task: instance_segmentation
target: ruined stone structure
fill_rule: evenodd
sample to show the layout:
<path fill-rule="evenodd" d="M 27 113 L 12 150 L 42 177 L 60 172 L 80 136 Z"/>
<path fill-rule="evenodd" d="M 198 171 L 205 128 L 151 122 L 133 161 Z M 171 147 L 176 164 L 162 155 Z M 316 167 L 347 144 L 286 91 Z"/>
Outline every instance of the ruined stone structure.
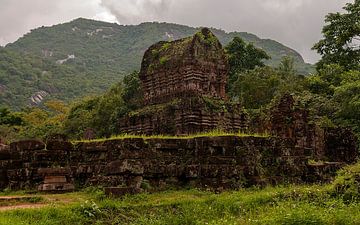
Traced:
<path fill-rule="evenodd" d="M 330 181 L 337 170 L 346 164 L 354 162 L 358 158 L 357 139 L 350 129 L 342 128 L 320 128 L 308 122 L 308 111 L 298 105 L 291 95 L 285 95 L 270 111 L 268 124 L 265 129 L 272 135 L 268 137 L 248 137 L 231 136 L 188 138 L 173 138 L 167 139 L 159 138 L 147 139 L 137 138 L 90 142 L 80 142 L 73 144 L 69 142 L 62 136 L 56 136 L 48 138 L 45 143 L 34 140 L 16 142 L 8 146 L 3 146 L 0 151 L 0 188 L 9 187 L 13 189 L 28 188 L 36 188 L 42 191 L 68 191 L 74 189 L 74 182 L 81 187 L 89 185 L 103 185 L 107 194 L 139 193 L 142 189 L 142 184 L 146 183 L 157 189 L 173 186 L 190 185 L 198 187 L 216 189 L 230 188 L 234 189 L 254 185 Z M 319 162 L 309 164 L 310 160 Z M 158 121 L 160 125 L 165 121 Z"/>
<path fill-rule="evenodd" d="M 246 186 L 285 183 L 292 183 L 330 181 L 336 170 L 348 163 L 355 162 L 358 156 L 357 139 L 350 129 L 342 128 L 320 128 L 308 122 L 308 112 L 297 105 L 295 100 L 289 95 L 285 95 L 270 111 L 270 118 L 266 127 L 271 136 L 267 137 L 247 137 L 231 136 L 188 138 L 175 138 L 165 139 L 161 138 L 145 139 L 137 138 L 90 142 L 80 142 L 73 144 L 69 142 L 62 136 L 55 136 L 47 139 L 45 143 L 34 140 L 14 142 L 9 146 L 3 145 L 0 150 L 0 188 L 9 187 L 13 189 L 30 188 L 36 188 L 41 191 L 68 191 L 74 189 L 74 182 L 80 187 L 90 185 L 100 185 L 107 188 L 105 193 L 120 194 L 141 192 L 142 184 L 146 183 L 157 189 L 172 186 L 190 185 L 198 187 L 217 189 L 229 188 L 234 189 Z M 319 162 L 311 164 L 310 160 Z"/>
<path fill-rule="evenodd" d="M 247 126 L 246 114 L 242 111 L 240 104 L 234 104 L 228 101 L 225 93 L 225 89 L 228 77 L 228 73 L 229 65 L 224 51 L 218 39 L 213 35 L 209 29 L 205 28 L 193 36 L 171 42 L 160 42 L 153 45 L 145 52 L 141 67 L 140 76 L 141 84 L 144 97 L 144 107 L 136 111 L 132 112 L 124 118 L 121 118 L 119 124 L 121 132 L 128 133 L 161 134 L 180 135 L 203 132 L 215 129 L 220 129 L 230 131 L 234 131 L 245 130 Z"/>
<path fill-rule="evenodd" d="M 308 110 L 301 106 L 294 99 L 290 94 L 285 94 L 279 101 L 270 111 L 270 120 L 266 130 L 273 135 L 282 138 L 288 138 L 292 140 L 297 148 L 301 148 L 308 152 L 312 152 L 312 159 L 335 162 L 352 162 L 357 155 L 357 151 L 348 151 L 348 147 L 351 145 L 356 145 L 357 141 L 356 137 L 350 128 L 339 128 L 319 127 L 314 123 L 309 123 L 309 114 Z"/>
<path fill-rule="evenodd" d="M 0 188 L 9 187 L 13 189 L 36 188 L 41 191 L 69 191 L 75 188 L 75 183 L 80 187 L 91 185 L 102 185 L 107 193 L 123 194 L 139 192 L 147 184 L 158 189 L 170 186 L 192 185 L 198 187 L 216 189 L 230 188 L 234 189 L 252 185 L 329 181 L 337 169 L 347 163 L 355 162 L 358 156 L 357 139 L 350 129 L 342 128 L 322 128 L 310 123 L 308 111 L 299 105 L 291 95 L 286 95 L 270 110 L 268 119 L 255 123 L 258 130 L 271 134 L 267 137 L 241 136 L 228 136 L 187 138 L 183 137 L 143 139 L 137 138 L 101 141 L 70 143 L 61 135 L 49 137 L 45 142 L 37 140 L 19 141 L 8 146 L 0 143 Z M 218 40 L 207 28 L 192 37 L 172 42 L 159 42 L 148 49 L 144 57 L 140 74 L 144 95 L 144 107 L 120 119 L 119 126 L 123 132 L 130 133 L 182 135 L 217 129 L 236 131 L 248 129 L 247 115 L 240 106 L 227 101 L 225 93 L 228 65 L 224 52 Z M 89 138 L 95 133 L 89 129 L 84 137 Z M 321 163 L 310 164 L 309 159 Z"/>
<path fill-rule="evenodd" d="M 160 42 L 152 46 L 145 52 L 141 67 L 140 77 L 144 94 L 144 100 L 146 105 L 151 104 L 165 103 L 175 98 L 184 97 L 192 97 L 197 95 L 226 99 L 225 89 L 228 73 L 229 65 L 224 51 L 218 39 L 213 35 L 209 29 L 204 28 L 193 36 L 171 42 Z"/>
<path fill-rule="evenodd" d="M 73 190 L 75 182 L 80 188 L 89 185 L 100 185 L 104 187 L 121 187 L 106 189 L 110 192 L 123 193 L 135 193 L 141 190 L 141 184 L 147 183 L 157 189 L 172 186 L 191 185 L 197 187 L 217 189 L 229 188 L 234 189 L 246 186 L 285 183 L 296 183 L 326 180 L 334 174 L 335 170 L 346 163 L 348 159 L 333 155 L 335 152 L 325 150 L 318 153 L 323 158 L 335 158 L 342 161 L 331 162 L 320 165 L 309 165 L 308 161 L 316 154 L 303 148 L 296 147 L 294 142 L 290 138 L 267 137 L 253 137 L 223 136 L 221 137 L 179 138 L 163 139 L 146 139 L 137 138 L 90 142 L 80 142 L 73 145 L 68 141 L 49 142 L 45 145 L 42 141 L 31 140 L 12 143 L 9 148 L 0 151 L 0 188 L 9 187 L 13 189 L 30 188 L 37 188 L 41 190 L 62 191 Z M 356 142 L 349 142 L 349 138 L 331 143 L 331 149 L 341 149 L 349 155 L 356 156 L 357 152 Z M 331 141 L 333 136 L 329 133 Z"/>

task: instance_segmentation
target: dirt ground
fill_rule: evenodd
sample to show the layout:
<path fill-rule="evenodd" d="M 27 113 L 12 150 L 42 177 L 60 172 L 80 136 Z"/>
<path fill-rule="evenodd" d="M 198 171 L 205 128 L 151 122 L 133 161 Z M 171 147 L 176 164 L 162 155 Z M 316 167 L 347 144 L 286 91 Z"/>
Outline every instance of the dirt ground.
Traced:
<path fill-rule="evenodd" d="M 78 200 L 78 198 L 75 198 L 71 193 L 69 194 L 47 194 L 35 195 L 13 196 L 0 196 L 0 211 L 12 210 L 19 209 L 36 208 L 40 208 L 52 204 L 64 204 L 74 202 Z M 34 201 L 34 198 L 37 198 L 37 201 Z"/>

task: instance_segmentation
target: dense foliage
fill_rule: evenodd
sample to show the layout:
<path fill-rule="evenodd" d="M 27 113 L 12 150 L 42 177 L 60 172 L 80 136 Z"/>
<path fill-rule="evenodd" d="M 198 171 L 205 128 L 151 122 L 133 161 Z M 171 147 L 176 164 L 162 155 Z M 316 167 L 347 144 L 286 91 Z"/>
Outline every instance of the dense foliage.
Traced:
<path fill-rule="evenodd" d="M 238 74 L 246 71 L 255 69 L 257 67 L 265 67 L 264 60 L 271 59 L 268 55 L 264 50 L 257 48 L 251 43 L 246 43 L 239 37 L 235 37 L 225 48 L 226 53 L 228 57 L 229 65 L 230 66 L 229 75 L 228 90 L 233 90 L 233 85 L 238 79 Z"/>
<path fill-rule="evenodd" d="M 359 135 L 360 133 L 360 71 L 346 71 L 338 65 L 333 64 L 325 66 L 315 75 L 308 78 L 308 86 L 311 96 L 310 101 L 308 102 L 317 115 L 325 116 L 332 120 L 335 124 L 352 127 Z"/>
<path fill-rule="evenodd" d="M 360 19 L 360 1 L 357 0 L 353 3 L 347 3 L 344 9 L 344 13 L 336 12 L 338 13 L 331 13 L 327 15 L 325 20 L 326 24 L 323 28 L 322 32 L 324 36 L 324 38 L 314 45 L 313 49 L 317 50 L 318 53 L 322 55 L 322 59 L 318 63 L 318 68 L 328 64 L 338 64 L 347 70 L 360 70 L 360 27 L 359 23 Z"/>
<path fill-rule="evenodd" d="M 119 125 L 118 120 L 119 118 L 132 110 L 136 109 L 141 103 L 142 93 L 141 95 L 139 77 L 136 71 L 125 76 L 123 82 L 115 85 L 108 91 L 104 94 L 100 96 L 90 98 L 86 98 L 73 106 L 70 111 L 65 123 L 65 127 L 64 132 L 73 137 L 82 137 L 86 130 L 91 129 L 96 137 L 107 137 L 118 133 L 118 129 Z"/>
<path fill-rule="evenodd" d="M 114 81 L 114 77 L 105 76 L 100 76 L 92 72 L 79 70 L 74 68 L 70 65 L 59 65 L 47 59 L 43 59 L 37 56 L 28 54 L 24 54 L 9 50 L 0 48 L 0 106 L 12 108 L 18 110 L 34 103 L 30 101 L 30 97 L 40 91 L 44 91 L 51 96 L 46 99 L 60 99 L 67 102 L 83 96 L 86 94 L 98 94 L 102 92 Z M 120 77 L 116 78 L 120 81 Z"/>

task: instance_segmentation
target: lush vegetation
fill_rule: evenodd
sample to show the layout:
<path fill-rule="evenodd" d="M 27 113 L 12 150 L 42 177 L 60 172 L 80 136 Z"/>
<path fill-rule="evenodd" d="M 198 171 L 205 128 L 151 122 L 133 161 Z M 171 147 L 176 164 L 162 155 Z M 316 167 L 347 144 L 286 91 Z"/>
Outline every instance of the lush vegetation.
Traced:
<path fill-rule="evenodd" d="M 265 67 L 264 60 L 270 59 L 270 57 L 264 50 L 257 48 L 251 43 L 246 43 L 239 37 L 235 37 L 225 48 L 228 58 L 230 69 L 229 73 L 228 90 L 233 93 L 237 93 L 232 89 L 238 78 L 238 74 L 242 72 L 255 69 L 257 67 Z"/>
<path fill-rule="evenodd" d="M 50 205 L 37 209 L 20 209 L 0 212 L 0 224 L 12 224 L 116 224 L 255 224 L 356 224 L 360 223 L 359 185 L 360 163 L 344 168 L 332 184 L 321 186 L 317 185 L 311 186 L 293 186 L 256 188 L 228 191 L 218 194 L 208 191 L 192 189 L 186 190 L 170 190 L 163 192 L 151 194 L 147 192 L 131 196 L 125 196 L 119 199 L 105 197 L 102 189 L 88 188 L 81 192 L 48 197 L 42 194 L 35 198 Z M 151 189 L 150 185 L 143 185 L 144 188 Z M 59 199 L 56 203 L 48 199 Z"/>
<path fill-rule="evenodd" d="M 105 74 L 99 77 L 99 73 L 76 69 L 70 65 L 59 65 L 49 60 L 30 54 L 26 54 L 20 53 L 6 49 L 0 47 L 0 107 L 6 107 L 19 110 L 23 108 L 35 105 L 31 100 L 30 97 L 40 91 L 44 91 L 51 95 L 46 97 L 47 100 L 53 99 L 57 99 L 68 102 L 86 95 L 99 94 L 105 90 L 116 80 L 120 81 L 121 77 L 108 76 Z"/>
<path fill-rule="evenodd" d="M 28 138 L 45 138 L 47 135 L 55 133 L 62 133 L 64 129 L 64 124 L 70 107 L 61 101 L 53 100 L 46 101 L 43 108 L 34 107 L 25 109 L 20 112 L 13 112 L 6 108 L 0 108 L 0 138 L 7 142 L 11 142 L 16 140 Z"/>
<path fill-rule="evenodd" d="M 335 63 L 338 64 L 347 70 L 359 70 L 360 52 L 359 44 L 360 42 L 360 27 L 358 23 L 360 19 L 359 11 L 360 11 L 360 0 L 355 0 L 354 3 L 347 3 L 344 8 L 344 12 L 331 13 L 327 15 L 325 21 L 327 24 L 324 26 L 322 31 L 324 38 L 314 45 L 312 48 L 322 55 L 322 59 L 316 64 L 321 68 L 325 64 Z"/>

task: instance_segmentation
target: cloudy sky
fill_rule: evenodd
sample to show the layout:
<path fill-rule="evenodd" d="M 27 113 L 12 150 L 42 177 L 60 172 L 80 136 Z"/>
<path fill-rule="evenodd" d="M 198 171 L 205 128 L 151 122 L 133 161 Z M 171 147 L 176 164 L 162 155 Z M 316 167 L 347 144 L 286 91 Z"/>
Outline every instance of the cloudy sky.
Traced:
<path fill-rule="evenodd" d="M 0 45 L 4 45 L 15 40 L 32 29 L 41 26 L 46 26 L 69 21 L 78 17 L 82 17 L 124 24 L 136 24 L 147 21 L 171 22 L 193 26 L 206 26 L 219 28 L 229 31 L 244 31 L 254 33 L 260 37 L 273 39 L 295 49 L 301 53 L 307 62 L 314 62 L 320 57 L 310 49 L 312 45 L 321 38 L 321 33 L 324 17 L 327 13 L 339 11 L 348 2 L 354 2 L 349 0 L 221 0 L 101 0 L 0 0 Z"/>

